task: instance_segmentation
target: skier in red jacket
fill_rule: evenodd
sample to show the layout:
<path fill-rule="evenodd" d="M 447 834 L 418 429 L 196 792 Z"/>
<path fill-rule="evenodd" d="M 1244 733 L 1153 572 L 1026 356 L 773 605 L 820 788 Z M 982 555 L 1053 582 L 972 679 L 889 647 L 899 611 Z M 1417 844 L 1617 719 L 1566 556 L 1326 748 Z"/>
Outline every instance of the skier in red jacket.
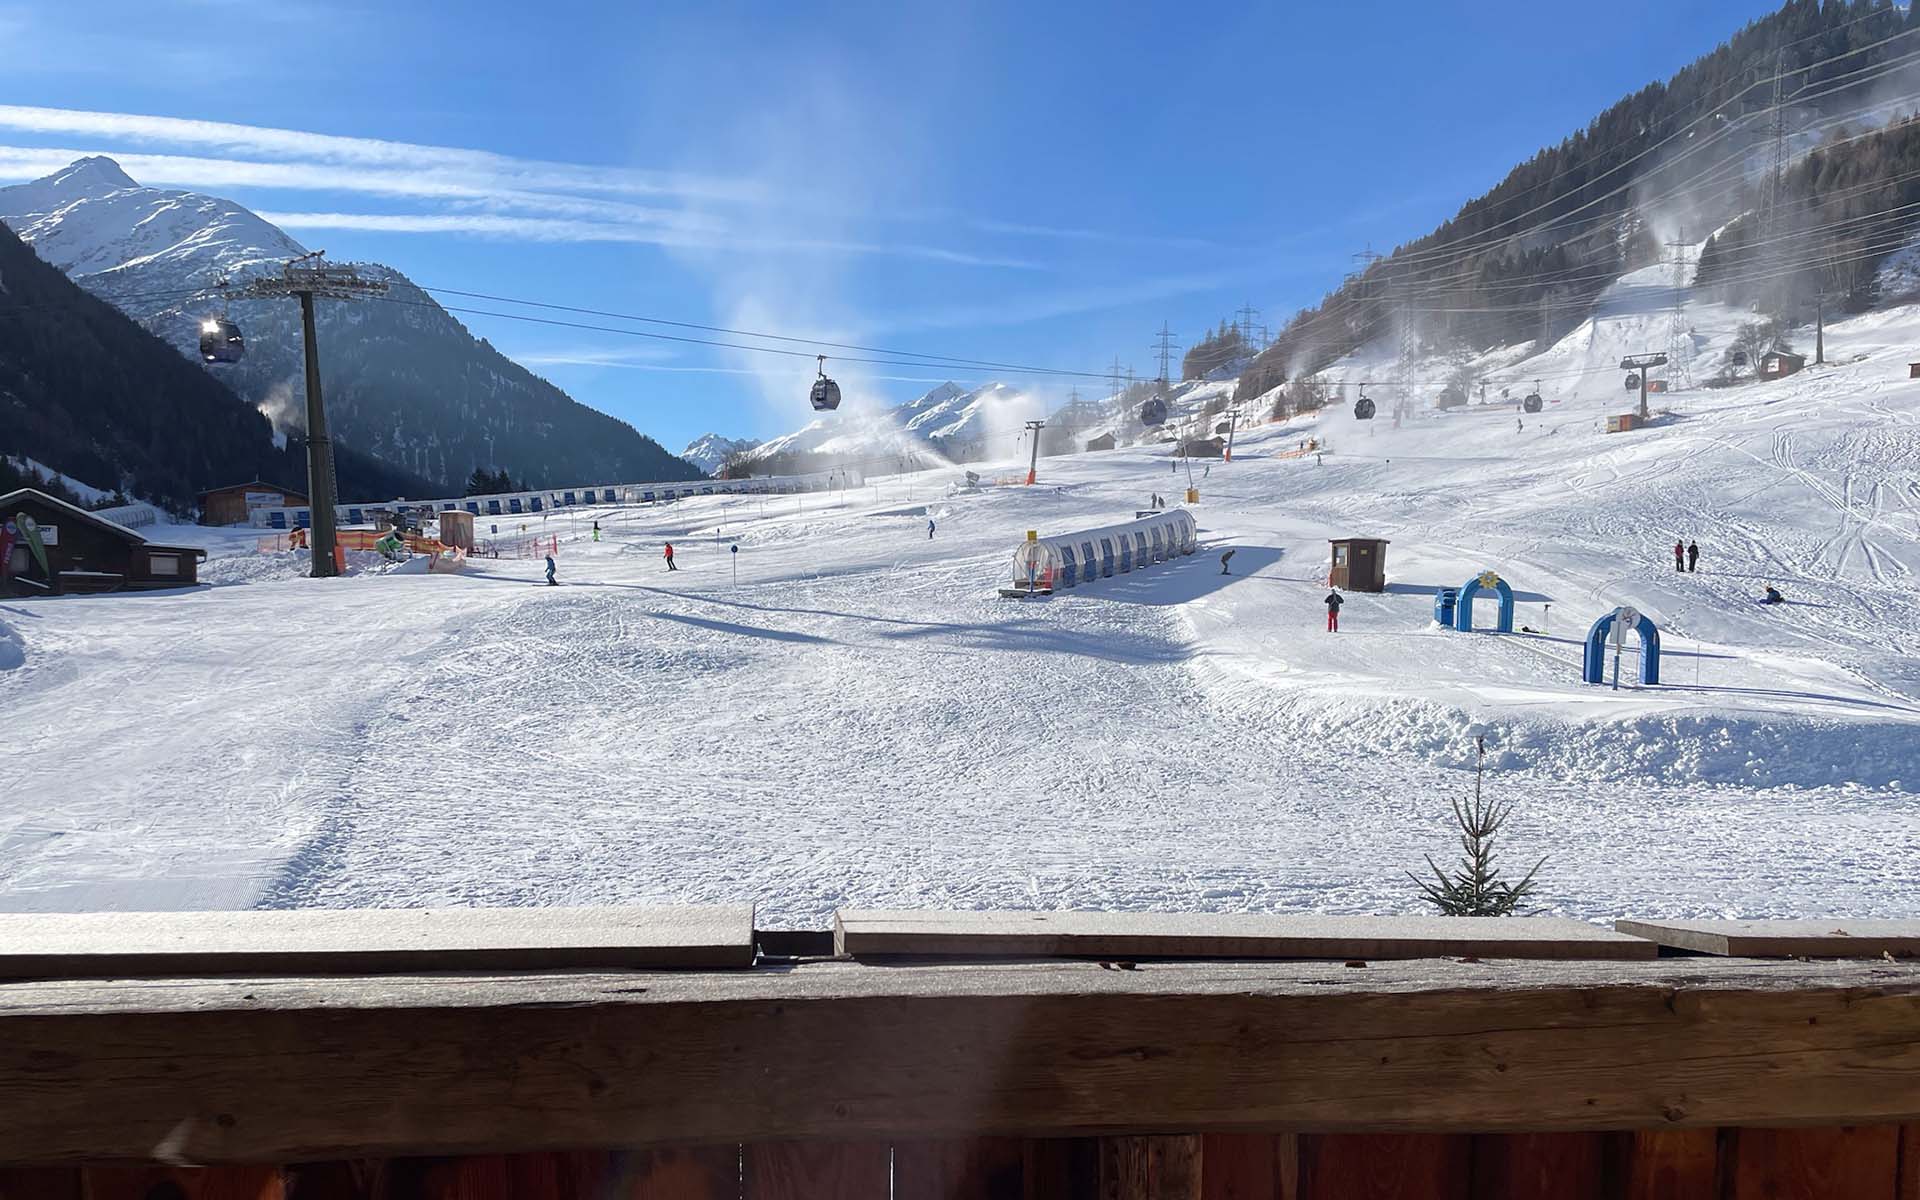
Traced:
<path fill-rule="evenodd" d="M 665 544 L 664 551 L 664 557 L 668 571 L 673 571 L 677 569 L 674 563 L 674 551 L 670 542 Z"/>
<path fill-rule="evenodd" d="M 1685 548 L 1684 543 L 1676 540 L 1673 549 L 1676 571 L 1681 572 L 1686 571 Z"/>

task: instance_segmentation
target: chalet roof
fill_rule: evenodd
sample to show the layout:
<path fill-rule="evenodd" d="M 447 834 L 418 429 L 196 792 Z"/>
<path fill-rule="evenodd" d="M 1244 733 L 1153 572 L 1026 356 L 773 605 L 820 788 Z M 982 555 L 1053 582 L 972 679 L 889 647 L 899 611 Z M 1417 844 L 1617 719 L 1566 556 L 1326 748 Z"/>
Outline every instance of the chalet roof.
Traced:
<path fill-rule="evenodd" d="M 257 487 L 287 494 L 305 497 L 307 493 L 299 489 L 291 488 L 257 478 L 247 482 L 221 486 L 204 490 L 196 494 L 200 499 L 215 493 Z"/>
<path fill-rule="evenodd" d="M 21 488 L 0 496 L 0 514 L 10 514 L 13 505 L 22 500 L 30 499 L 60 512 L 96 526 L 114 535 L 134 543 L 145 544 L 146 539 L 134 530 L 34 488 Z"/>

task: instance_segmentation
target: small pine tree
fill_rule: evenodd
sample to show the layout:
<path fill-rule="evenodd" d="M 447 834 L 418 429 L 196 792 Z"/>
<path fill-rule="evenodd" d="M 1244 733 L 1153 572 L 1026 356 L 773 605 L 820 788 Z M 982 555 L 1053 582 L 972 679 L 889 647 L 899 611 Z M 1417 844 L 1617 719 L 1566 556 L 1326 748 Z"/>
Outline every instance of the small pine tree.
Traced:
<path fill-rule="evenodd" d="M 1518 883 L 1506 883 L 1495 865 L 1494 839 L 1512 809 L 1512 801 L 1486 800 L 1482 787 L 1485 753 L 1484 736 L 1477 739 L 1475 788 L 1471 801 L 1451 800 L 1452 811 L 1459 830 L 1463 857 L 1454 872 L 1442 871 L 1429 855 L 1425 859 L 1435 878 L 1430 881 L 1408 873 L 1423 891 L 1425 899 L 1446 916 L 1510 916 L 1533 893 L 1535 877 L 1546 860 L 1544 855 Z"/>

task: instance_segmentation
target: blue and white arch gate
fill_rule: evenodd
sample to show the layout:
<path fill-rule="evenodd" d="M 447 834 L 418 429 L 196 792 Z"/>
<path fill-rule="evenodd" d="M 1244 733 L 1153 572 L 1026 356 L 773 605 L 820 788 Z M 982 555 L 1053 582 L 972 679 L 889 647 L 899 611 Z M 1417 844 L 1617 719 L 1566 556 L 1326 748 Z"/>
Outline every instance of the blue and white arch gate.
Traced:
<path fill-rule="evenodd" d="M 1620 610 L 1615 610 L 1600 617 L 1590 629 L 1585 641 L 1582 676 L 1584 683 L 1604 684 L 1607 644 Z M 1635 627 L 1640 643 L 1640 684 L 1655 685 L 1659 682 L 1660 637 L 1656 625 L 1643 613 L 1637 613 Z"/>
<path fill-rule="evenodd" d="M 1493 571 L 1487 570 L 1467 582 L 1459 591 L 1454 614 L 1454 628 L 1459 631 L 1471 631 L 1473 627 L 1473 602 L 1477 594 L 1484 589 L 1491 589 L 1497 594 L 1498 608 L 1495 630 L 1501 633 L 1512 633 L 1514 617 L 1514 597 L 1510 586 Z"/>

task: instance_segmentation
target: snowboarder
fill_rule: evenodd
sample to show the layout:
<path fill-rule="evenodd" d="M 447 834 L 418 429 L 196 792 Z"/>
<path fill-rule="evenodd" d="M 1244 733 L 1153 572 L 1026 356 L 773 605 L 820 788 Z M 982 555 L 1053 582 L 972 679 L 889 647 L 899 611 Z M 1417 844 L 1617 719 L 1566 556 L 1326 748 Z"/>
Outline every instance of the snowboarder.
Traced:
<path fill-rule="evenodd" d="M 1687 568 L 1690 573 L 1695 571 L 1698 557 L 1699 557 L 1699 549 L 1696 542 L 1690 541 L 1687 548 Z"/>
<path fill-rule="evenodd" d="M 1170 472 L 1177 475 L 1178 471 L 1178 462 L 1170 462 Z"/>
<path fill-rule="evenodd" d="M 1516 418 L 1516 432 L 1524 432 L 1524 421 L 1520 418 Z"/>
<path fill-rule="evenodd" d="M 1203 479 L 1210 476 L 1210 464 L 1203 465 Z"/>
<path fill-rule="evenodd" d="M 1677 540 L 1673 547 L 1673 553 L 1676 572 L 1682 572 L 1686 571 L 1685 558 L 1685 547 L 1683 542 Z"/>
<path fill-rule="evenodd" d="M 600 528 L 599 521 L 594 520 L 592 530 L 592 540 L 596 542 L 600 541 Z"/>
<path fill-rule="evenodd" d="M 1236 550 L 1230 548 L 1223 553 L 1221 557 L 1222 575 L 1226 575 L 1230 574 L 1228 565 Z"/>
<path fill-rule="evenodd" d="M 551 554 L 545 555 L 545 563 L 546 581 L 549 586 L 557 586 L 555 561 Z"/>
<path fill-rule="evenodd" d="M 1316 451 L 1316 465 L 1318 466 L 1323 465 L 1323 455 Z"/>
<path fill-rule="evenodd" d="M 1775 605 L 1783 603 L 1784 599 L 1779 590 L 1772 585 L 1767 585 L 1761 604 Z"/>
<path fill-rule="evenodd" d="M 936 528 L 934 519 L 929 518 L 927 525 L 928 531 L 928 536 L 929 540 L 933 540 Z"/>
<path fill-rule="evenodd" d="M 1345 600 L 1335 589 L 1330 591 L 1324 602 L 1327 608 L 1327 630 L 1331 633 L 1338 632 L 1338 612 Z"/>
<path fill-rule="evenodd" d="M 670 542 L 664 544 L 664 557 L 667 569 L 670 571 L 678 570 L 674 562 L 674 551 Z"/>

